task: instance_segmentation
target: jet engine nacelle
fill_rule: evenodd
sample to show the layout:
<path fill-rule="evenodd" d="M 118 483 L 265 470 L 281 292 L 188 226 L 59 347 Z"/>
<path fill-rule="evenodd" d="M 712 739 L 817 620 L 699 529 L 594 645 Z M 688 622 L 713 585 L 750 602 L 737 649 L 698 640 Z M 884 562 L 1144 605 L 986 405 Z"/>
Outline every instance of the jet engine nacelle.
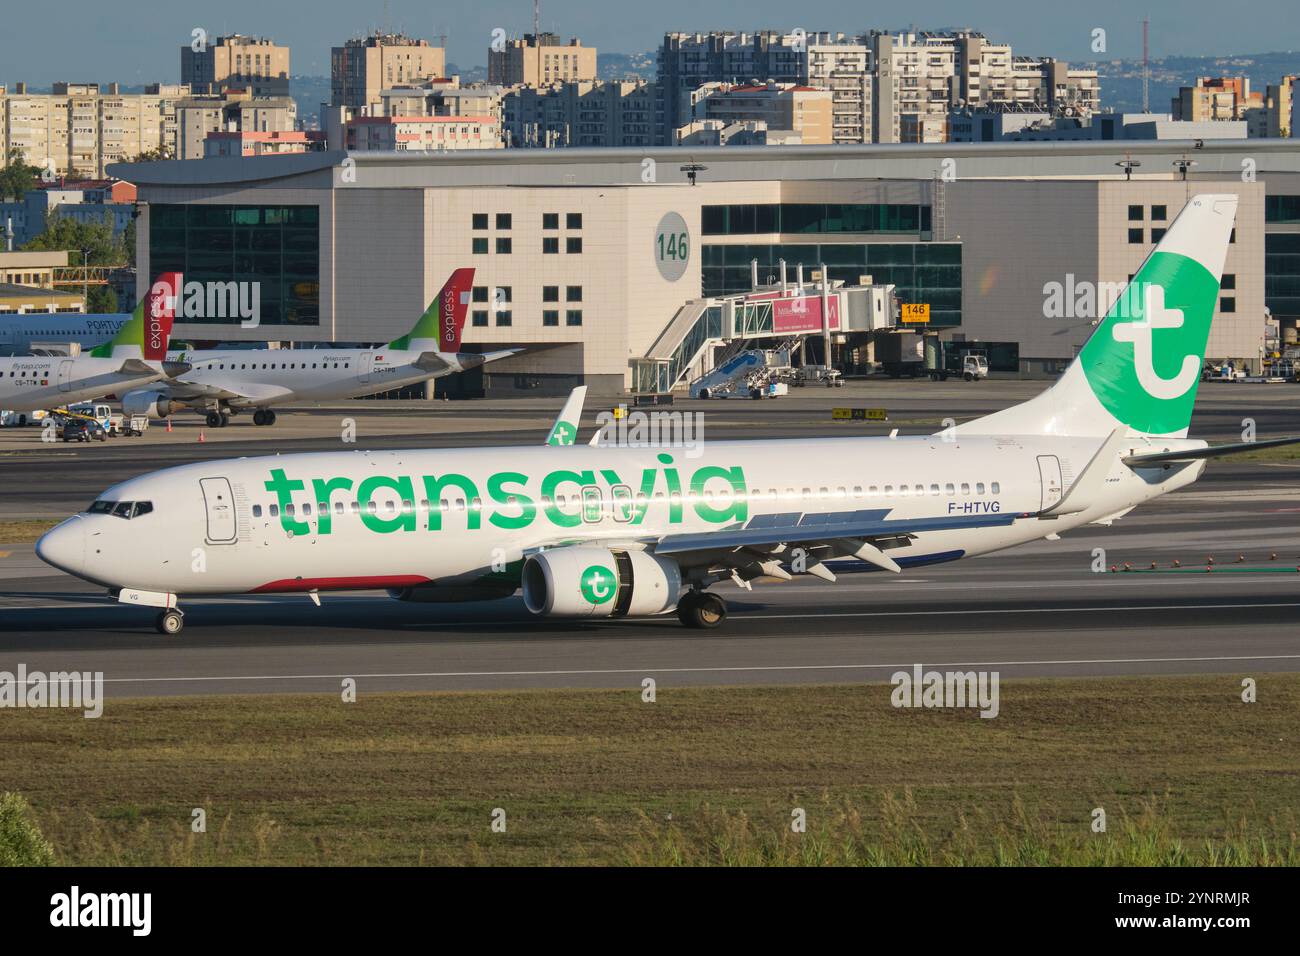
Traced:
<path fill-rule="evenodd" d="M 526 607 L 534 615 L 597 617 L 647 616 L 666 612 L 676 605 L 682 586 L 680 565 L 670 559 L 657 557 L 647 551 L 610 549 L 588 546 L 568 546 L 536 553 L 527 558 L 522 571 L 522 589 Z"/>
<path fill-rule="evenodd" d="M 162 392 L 148 390 L 140 390 L 126 393 L 122 399 L 122 407 L 124 415 L 144 415 L 150 418 L 165 418 L 179 408 L 178 404 L 164 397 Z"/>

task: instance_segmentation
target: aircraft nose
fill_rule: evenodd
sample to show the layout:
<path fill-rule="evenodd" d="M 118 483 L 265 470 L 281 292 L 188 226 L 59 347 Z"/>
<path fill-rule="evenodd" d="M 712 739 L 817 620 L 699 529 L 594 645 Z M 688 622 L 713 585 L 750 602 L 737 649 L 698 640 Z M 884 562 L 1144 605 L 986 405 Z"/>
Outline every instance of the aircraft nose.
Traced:
<path fill-rule="evenodd" d="M 80 518 L 72 518 L 53 528 L 39 539 L 36 545 L 36 553 L 40 559 L 54 567 L 71 574 L 78 575 L 84 570 L 86 539 L 84 523 Z"/>

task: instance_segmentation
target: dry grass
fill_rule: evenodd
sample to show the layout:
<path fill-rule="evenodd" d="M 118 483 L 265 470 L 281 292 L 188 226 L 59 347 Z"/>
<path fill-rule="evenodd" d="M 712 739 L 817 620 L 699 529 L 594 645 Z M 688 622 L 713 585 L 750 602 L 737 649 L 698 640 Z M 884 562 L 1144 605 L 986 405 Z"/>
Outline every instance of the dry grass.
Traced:
<path fill-rule="evenodd" d="M 1242 704 L 1238 677 L 1216 676 L 1002 682 L 1001 716 L 987 721 L 970 712 L 894 710 L 887 685 L 659 690 L 657 704 L 641 703 L 639 690 L 436 694 L 370 694 L 350 705 L 328 696 L 257 696 L 109 701 L 99 721 L 63 712 L 6 710 L 0 723 L 0 788 L 24 794 L 60 862 L 84 864 L 749 863 L 1296 863 L 1300 780 L 1300 675 L 1262 675 L 1258 703 Z M 1108 834 L 1091 833 L 1091 812 L 1100 806 L 1108 812 Z M 789 831 L 794 807 L 807 810 L 807 833 Z M 206 810 L 207 833 L 190 832 L 192 808 Z M 506 810 L 507 833 L 490 831 L 491 812 Z"/>

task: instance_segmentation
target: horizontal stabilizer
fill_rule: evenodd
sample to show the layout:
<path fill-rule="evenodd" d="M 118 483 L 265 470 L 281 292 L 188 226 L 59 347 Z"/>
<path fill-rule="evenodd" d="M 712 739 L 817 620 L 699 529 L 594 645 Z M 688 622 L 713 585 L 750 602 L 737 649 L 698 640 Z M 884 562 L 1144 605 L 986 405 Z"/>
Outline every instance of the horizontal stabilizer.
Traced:
<path fill-rule="evenodd" d="M 117 374 L 128 376 L 155 375 L 161 374 L 158 369 L 142 360 L 133 358 L 124 360 Z"/>
<path fill-rule="evenodd" d="M 1109 436 L 1065 494 L 1058 502 L 1041 513 L 1041 517 L 1056 516 L 1079 513 L 1086 510 L 1102 496 L 1107 478 L 1121 447 L 1128 442 L 1127 429 L 1118 427 Z"/>
<path fill-rule="evenodd" d="M 1245 442 L 1217 445 L 1204 448 L 1129 456 L 1123 459 L 1125 464 L 1131 467 L 1186 462 L 1216 458 L 1268 448 L 1300 443 L 1300 436 L 1256 442 Z"/>

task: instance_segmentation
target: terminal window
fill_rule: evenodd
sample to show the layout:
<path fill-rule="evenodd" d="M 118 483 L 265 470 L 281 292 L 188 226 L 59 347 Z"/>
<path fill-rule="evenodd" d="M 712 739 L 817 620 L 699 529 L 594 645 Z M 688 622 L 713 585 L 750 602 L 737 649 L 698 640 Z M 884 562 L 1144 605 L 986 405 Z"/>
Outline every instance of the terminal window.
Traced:
<path fill-rule="evenodd" d="M 495 313 L 495 324 L 498 326 L 512 326 L 512 311 L 508 310 L 497 310 Z"/>
<path fill-rule="evenodd" d="M 568 213 L 566 216 L 566 227 L 569 229 L 581 229 L 583 217 L 581 213 Z"/>
<path fill-rule="evenodd" d="M 1153 221 L 1165 221 L 1167 218 L 1167 207 L 1164 205 L 1153 205 L 1151 208 L 1151 217 Z"/>
<path fill-rule="evenodd" d="M 1144 241 L 1144 229 L 1140 228 L 1130 228 L 1128 231 L 1128 242 L 1131 244 L 1142 244 Z"/>
<path fill-rule="evenodd" d="M 232 282 L 258 283 L 260 325 L 274 326 L 318 326 L 320 321 L 319 206 L 311 205 L 159 204 L 150 205 L 148 242 L 151 267 L 156 272 L 180 271 L 188 281 L 223 283 Z M 238 315 L 190 318 L 191 322 L 232 325 L 242 321 Z"/>
<path fill-rule="evenodd" d="M 558 213 L 545 213 L 543 216 L 543 229 L 559 229 L 559 218 Z"/>
<path fill-rule="evenodd" d="M 1235 273 L 1224 273 L 1220 284 L 1222 290 L 1231 290 L 1235 289 Z"/>
<path fill-rule="evenodd" d="M 472 254 L 487 254 L 489 249 L 487 237 L 474 237 L 472 240 Z"/>
<path fill-rule="evenodd" d="M 488 214 L 484 213 L 475 213 L 472 217 L 472 228 L 476 230 L 484 230 L 488 229 Z"/>
<path fill-rule="evenodd" d="M 559 302 L 559 286 L 543 286 L 543 302 Z"/>
<path fill-rule="evenodd" d="M 512 239 L 509 237 L 496 237 L 496 252 L 499 254 L 510 254 L 512 251 Z"/>
<path fill-rule="evenodd" d="M 543 254 L 559 254 L 559 241 L 558 237 L 543 237 Z"/>
<path fill-rule="evenodd" d="M 1231 296 L 1224 296 L 1220 298 L 1220 307 L 1219 311 L 1222 313 L 1235 313 L 1235 297 Z"/>
<path fill-rule="evenodd" d="M 472 325 L 475 327 L 488 327 L 488 312 L 485 310 L 475 310 L 472 314 Z"/>
<path fill-rule="evenodd" d="M 475 303 L 485 303 L 489 301 L 489 289 L 485 286 L 474 286 L 472 290 L 472 298 Z"/>
<path fill-rule="evenodd" d="M 580 326 L 583 324 L 582 319 L 582 310 L 566 310 L 566 326 Z"/>
<path fill-rule="evenodd" d="M 582 237 L 567 237 L 566 242 L 566 252 L 571 254 L 582 253 Z"/>
<path fill-rule="evenodd" d="M 1164 236 L 1167 230 L 1163 228 L 1156 227 L 1151 229 L 1151 242 L 1159 242 Z"/>
<path fill-rule="evenodd" d="M 566 286 L 566 301 L 571 302 L 582 302 L 582 286 Z"/>
<path fill-rule="evenodd" d="M 511 229 L 512 217 L 510 213 L 496 213 L 496 228 L 506 230 Z"/>
<path fill-rule="evenodd" d="M 559 314 L 558 310 L 543 310 L 543 326 L 559 326 Z"/>
<path fill-rule="evenodd" d="M 1141 205 L 1128 205 L 1128 217 L 1129 221 L 1135 221 L 1139 222 L 1144 220 L 1144 207 Z"/>

